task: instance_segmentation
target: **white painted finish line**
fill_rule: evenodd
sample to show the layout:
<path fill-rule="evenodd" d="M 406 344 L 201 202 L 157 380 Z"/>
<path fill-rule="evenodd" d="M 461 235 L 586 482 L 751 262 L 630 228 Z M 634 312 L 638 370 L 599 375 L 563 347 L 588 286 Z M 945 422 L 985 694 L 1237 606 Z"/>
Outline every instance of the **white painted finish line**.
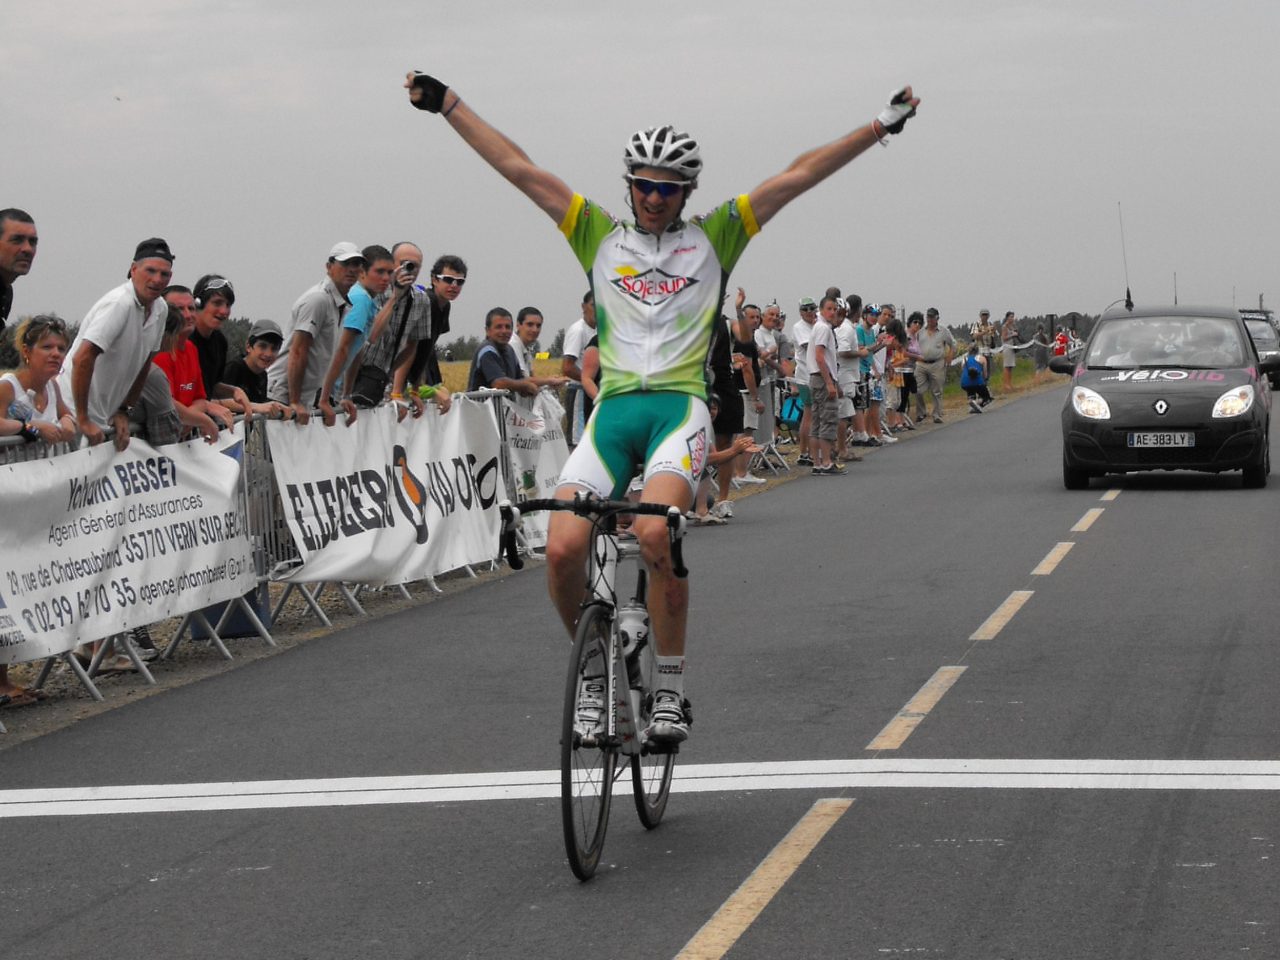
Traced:
<path fill-rule="evenodd" d="M 687 793 L 752 790 L 874 788 L 947 789 L 1052 789 L 1280 791 L 1280 761 L 879 759 L 689 765 L 676 767 L 673 792 Z M 114 786 L 0 791 L 0 819 L 7 818 L 345 806 L 387 804 L 463 802 L 558 798 L 559 770 L 502 773 Z M 629 792 L 628 777 L 618 780 L 618 790 Z"/>

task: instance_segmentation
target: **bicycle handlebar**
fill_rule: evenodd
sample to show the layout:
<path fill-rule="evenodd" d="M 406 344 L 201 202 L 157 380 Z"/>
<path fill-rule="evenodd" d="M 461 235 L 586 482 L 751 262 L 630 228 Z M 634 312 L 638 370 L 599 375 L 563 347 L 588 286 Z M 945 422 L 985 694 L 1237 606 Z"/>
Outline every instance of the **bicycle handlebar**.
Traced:
<path fill-rule="evenodd" d="M 511 568 L 519 571 L 524 565 L 517 548 L 516 535 L 523 514 L 539 511 L 566 511 L 585 518 L 600 518 L 619 513 L 666 517 L 674 575 L 682 579 L 688 577 L 688 570 L 683 561 L 682 541 L 686 528 L 686 519 L 678 507 L 654 503 L 639 503 L 623 500 L 608 500 L 590 495 L 576 494 L 571 501 L 551 498 L 525 500 L 514 506 L 510 501 L 502 501 L 499 505 L 502 521 L 502 549 Z"/>

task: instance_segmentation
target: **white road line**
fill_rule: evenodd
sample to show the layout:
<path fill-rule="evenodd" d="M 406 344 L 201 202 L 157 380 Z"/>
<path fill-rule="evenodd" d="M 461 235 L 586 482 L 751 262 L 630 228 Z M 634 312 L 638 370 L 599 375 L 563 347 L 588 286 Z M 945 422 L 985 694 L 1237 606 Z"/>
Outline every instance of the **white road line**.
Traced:
<path fill-rule="evenodd" d="M 1114 488 L 1110 489 L 1100 497 L 1100 501 L 1105 502 L 1111 502 L 1116 500 L 1121 493 L 1121 488 Z"/>
<path fill-rule="evenodd" d="M 1280 761 L 1240 761 L 909 759 L 877 759 L 676 765 L 673 791 L 685 793 L 755 790 L 871 788 L 1177 790 L 1280 791 Z M 0 819 L 123 813 L 152 813 L 556 798 L 559 794 L 559 770 L 502 773 L 141 785 L 0 791 Z"/>

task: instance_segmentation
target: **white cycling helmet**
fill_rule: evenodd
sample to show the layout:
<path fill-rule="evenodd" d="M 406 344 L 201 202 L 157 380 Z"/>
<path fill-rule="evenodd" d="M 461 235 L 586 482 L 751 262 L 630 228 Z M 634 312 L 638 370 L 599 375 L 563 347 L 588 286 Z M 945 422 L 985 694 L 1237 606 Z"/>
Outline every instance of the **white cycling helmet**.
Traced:
<path fill-rule="evenodd" d="M 698 142 L 685 133 L 676 131 L 671 125 L 663 125 L 636 132 L 629 140 L 623 157 L 629 173 L 643 167 L 651 167 L 676 172 L 695 187 L 702 167 Z"/>

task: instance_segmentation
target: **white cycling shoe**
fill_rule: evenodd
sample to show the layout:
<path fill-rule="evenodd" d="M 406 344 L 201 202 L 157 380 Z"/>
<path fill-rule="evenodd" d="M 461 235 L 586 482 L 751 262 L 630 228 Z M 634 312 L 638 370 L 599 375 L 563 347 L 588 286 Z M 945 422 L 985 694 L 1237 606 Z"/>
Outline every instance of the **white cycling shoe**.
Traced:
<path fill-rule="evenodd" d="M 649 725 L 645 732 L 646 739 L 656 743 L 669 744 L 678 744 L 683 742 L 689 737 L 689 723 L 680 697 L 672 691 L 660 690 L 655 695 Z"/>
<path fill-rule="evenodd" d="M 604 731 L 605 703 L 605 679 L 601 677 L 583 678 L 580 687 L 574 729 L 583 738 L 594 738 Z"/>

